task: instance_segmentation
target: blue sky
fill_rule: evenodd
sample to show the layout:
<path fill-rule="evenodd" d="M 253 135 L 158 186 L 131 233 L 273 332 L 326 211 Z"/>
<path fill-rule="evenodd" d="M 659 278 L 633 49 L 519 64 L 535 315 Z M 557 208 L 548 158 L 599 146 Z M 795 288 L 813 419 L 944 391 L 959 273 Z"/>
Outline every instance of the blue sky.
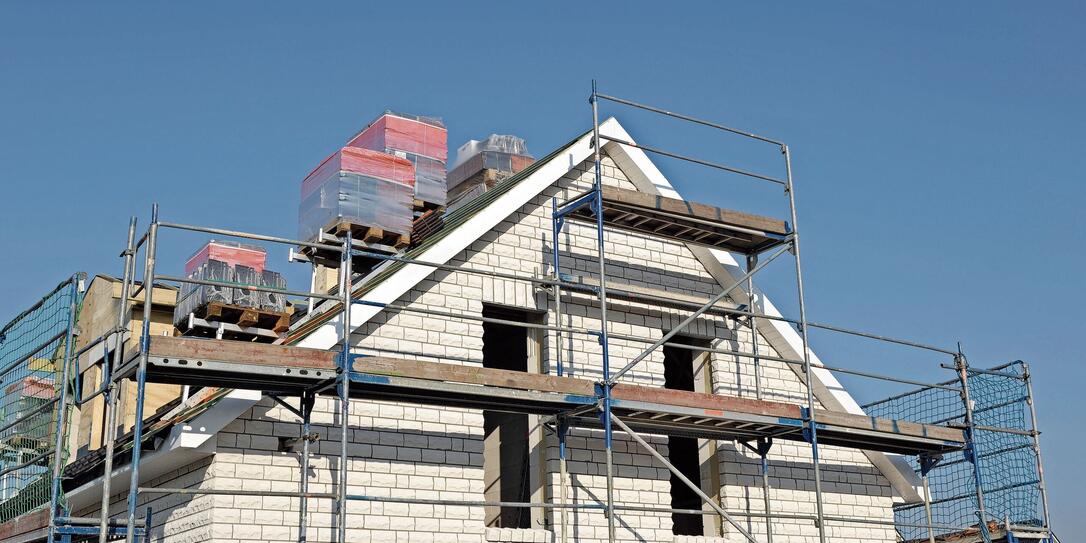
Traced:
<path fill-rule="evenodd" d="M 451 147 L 493 132 L 519 134 L 539 157 L 590 125 L 586 96 L 593 77 L 604 91 L 739 126 L 787 141 L 793 151 L 810 318 L 950 346 L 959 340 L 975 366 L 1022 359 L 1033 363 L 1055 525 L 1064 535 L 1086 530 L 1083 469 L 1075 463 L 1085 442 L 1073 425 L 1082 419 L 1081 317 L 1084 222 L 1084 113 L 1083 6 L 1077 3 L 777 4 L 762 8 L 710 2 L 669 10 L 650 3 L 491 7 L 466 2 L 390 9 L 351 4 L 322 4 L 318 9 L 280 2 L 176 5 L 47 5 L 25 2 L 0 7 L 0 246 L 8 261 L 0 270 L 0 320 L 5 321 L 75 270 L 118 275 L 126 220 L 137 213 L 145 226 L 151 202 L 160 202 L 164 219 L 294 236 L 299 180 L 319 161 L 385 107 L 444 117 Z M 640 141 L 779 175 L 775 150 L 607 106 Z M 928 380 L 951 378 L 931 354 L 818 333 L 813 344 L 828 362 Z M 660 160 L 661 168 L 687 197 L 710 203 L 784 216 L 780 190 Z M 795 309 L 787 265 L 772 268 L 759 283 L 790 313 Z M 161 269 L 177 271 L 200 238 L 173 235 L 164 239 Z M 300 287 L 303 273 L 276 249 L 270 261 Z M 861 400 L 894 390 L 847 380 Z"/>

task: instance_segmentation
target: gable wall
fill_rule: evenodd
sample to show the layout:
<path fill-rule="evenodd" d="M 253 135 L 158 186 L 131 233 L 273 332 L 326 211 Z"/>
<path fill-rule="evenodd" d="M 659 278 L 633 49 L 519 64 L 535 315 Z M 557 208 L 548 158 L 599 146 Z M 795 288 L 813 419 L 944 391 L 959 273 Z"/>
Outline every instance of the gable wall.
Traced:
<path fill-rule="evenodd" d="M 483 419 L 480 411 L 356 400 L 351 403 L 350 493 L 378 496 L 483 500 Z M 546 515 L 538 530 L 485 530 L 482 507 L 350 502 L 348 509 L 349 541 L 546 541 L 559 515 Z M 543 275 L 551 273 L 551 196 L 562 201 L 591 187 L 592 165 L 586 161 L 457 256 L 450 264 L 477 269 Z M 233 475 L 218 478 L 219 484 L 261 485 L 274 490 L 298 490 L 298 454 L 276 451 L 277 437 L 296 437 L 300 431 L 298 418 L 266 399 L 220 434 L 216 470 Z M 481 366 L 482 323 L 386 309 L 353 335 L 357 352 Z M 610 230 L 606 238 L 609 281 L 709 297 L 721 289 L 683 245 Z M 404 305 L 480 316 L 484 302 L 545 311 L 553 303 L 527 283 L 438 270 L 395 302 Z M 822 447 L 826 514 L 892 520 L 889 485 L 858 451 Z M 619 432 L 614 440 L 616 501 L 620 504 L 668 506 L 670 499 L 669 472 Z M 772 495 L 775 513 L 814 515 L 809 446 L 780 440 L 770 454 Z M 717 442 L 724 507 L 729 510 L 760 512 L 762 502 L 758 459 L 734 442 Z M 569 498 L 582 504 L 605 496 L 602 433 L 577 429 L 570 434 Z M 262 541 L 296 540 L 297 498 L 221 497 L 238 524 L 284 527 L 259 533 Z M 609 309 L 610 333 L 657 339 L 689 313 L 612 299 Z M 339 448 L 334 401 L 319 399 L 312 423 L 322 437 L 311 460 L 310 489 L 315 492 L 333 492 Z M 596 277 L 595 227 L 570 222 L 561 238 L 562 272 Z M 752 361 L 714 352 L 711 357 L 715 393 L 754 397 Z M 672 541 L 670 513 L 621 512 L 618 535 L 622 541 Z M 565 334 L 561 346 L 568 373 L 593 380 L 600 377 L 600 346 L 592 336 Z M 688 328 L 688 335 L 712 339 L 718 348 L 751 352 L 750 330 L 722 317 L 706 316 Z M 785 364 L 764 361 L 763 382 L 766 398 L 803 404 L 806 390 Z M 562 325 L 598 330 L 599 310 L 592 298 L 564 293 Z M 571 541 L 606 541 L 606 519 L 596 510 L 569 512 Z M 828 526 L 832 541 L 894 541 L 893 528 L 834 523 Z M 310 541 L 331 541 L 334 519 L 329 500 L 310 500 Z M 775 520 L 775 542 L 808 541 L 818 533 L 810 520 Z M 663 386 L 663 353 L 659 349 L 627 375 L 627 381 Z M 555 437 L 547 435 L 545 497 L 556 502 L 560 493 Z M 643 342 L 611 338 L 612 369 L 618 369 L 649 344 Z M 216 524 L 216 541 L 252 541 L 251 530 L 221 528 Z M 606 184 L 634 188 L 608 158 L 603 169 Z M 551 372 L 558 344 L 548 332 L 544 355 Z M 763 522 L 744 519 L 744 528 L 764 535 Z M 666 455 L 666 438 L 655 436 L 644 437 Z M 734 529 L 724 525 L 722 540 L 743 540 Z M 777 355 L 762 339 L 759 352 Z"/>

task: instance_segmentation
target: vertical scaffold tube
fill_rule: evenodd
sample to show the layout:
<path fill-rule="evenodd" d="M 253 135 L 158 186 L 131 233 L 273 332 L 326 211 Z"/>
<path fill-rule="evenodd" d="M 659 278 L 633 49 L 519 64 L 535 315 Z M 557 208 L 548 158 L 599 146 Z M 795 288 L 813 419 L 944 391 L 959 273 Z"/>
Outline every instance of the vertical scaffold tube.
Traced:
<path fill-rule="evenodd" d="M 68 390 L 73 348 L 74 331 L 78 307 L 80 273 L 72 276 L 69 287 L 71 297 L 61 370 L 59 375 L 60 395 L 57 406 L 57 418 L 56 435 L 54 445 L 50 500 L 49 523 L 47 531 L 47 538 L 50 543 L 54 542 L 57 512 L 60 505 L 61 479 L 63 469 L 64 457 L 63 453 L 66 442 L 66 431 L 68 403 L 69 399 Z"/>
<path fill-rule="evenodd" d="M 567 452 L 567 442 L 568 424 L 563 417 L 559 417 L 557 426 L 559 442 L 560 500 L 561 507 L 560 514 L 560 529 L 561 543 L 568 543 L 567 525 L 568 521 L 568 512 L 567 505 L 568 501 L 567 480 L 567 466 L 566 462 Z"/>
<path fill-rule="evenodd" d="M 340 465 L 337 497 L 338 515 L 338 543 L 346 543 L 347 506 L 348 454 L 349 424 L 348 426 L 350 398 L 349 393 L 351 365 L 350 348 L 352 292 L 351 277 L 353 241 L 351 231 L 345 234 L 340 270 L 340 294 L 343 300 L 342 323 L 342 350 L 340 360 L 340 385 L 337 389 L 339 393 L 341 436 Z"/>
<path fill-rule="evenodd" d="M 299 543 L 307 543 L 308 513 L 308 499 L 307 495 L 309 487 L 308 474 L 309 474 L 311 421 L 314 404 L 314 398 L 312 394 L 304 391 L 301 397 L 302 427 L 301 433 L 302 445 L 300 464 L 301 473 L 300 486 L 301 495 L 299 499 Z"/>
<path fill-rule="evenodd" d="M 1031 418 L 1031 428 L 1032 446 L 1034 451 L 1036 466 L 1038 477 L 1038 488 L 1042 505 L 1042 512 L 1045 530 L 1051 531 L 1050 517 L 1046 483 L 1045 482 L 1039 437 L 1040 433 L 1038 427 L 1034 396 L 1032 386 L 1032 379 L 1029 364 L 1023 361 L 1023 380 L 1026 386 L 1027 392 L 1027 402 Z"/>
<path fill-rule="evenodd" d="M 815 414 L 814 380 L 811 366 L 801 259 L 799 231 L 797 224 L 797 216 L 789 148 L 783 144 L 781 148 L 785 158 L 786 172 L 786 191 L 788 195 L 791 222 L 793 230 L 792 247 L 794 251 L 798 301 L 802 354 L 806 383 L 808 408 L 806 412 L 808 435 L 812 450 L 812 461 L 815 490 L 816 512 L 820 543 L 826 543 L 826 538 L 817 434 L 817 424 Z"/>
<path fill-rule="evenodd" d="M 933 518 L 931 505 L 929 481 L 926 471 L 922 476 L 922 481 L 924 496 L 924 504 L 926 519 L 929 543 L 935 543 L 935 538 L 933 526 Z"/>
<path fill-rule="evenodd" d="M 763 505 L 765 516 L 767 543 L 772 543 L 773 539 L 769 475 L 768 454 L 771 441 L 767 441 L 764 446 L 760 441 L 759 448 L 763 497 Z M 753 358 L 756 400 L 763 400 L 761 362 L 759 355 L 759 333 L 756 319 L 752 316 L 749 320 L 752 339 L 752 351 Z M 748 304 L 751 314 L 762 314 L 761 310 L 756 306 L 757 296 L 754 287 L 752 274 L 757 266 L 758 260 L 757 254 L 747 255 L 747 280 Z"/>
<path fill-rule="evenodd" d="M 594 210 L 596 218 L 598 264 L 600 277 L 599 293 L 601 326 L 600 327 L 600 339 L 602 358 L 602 423 L 604 427 L 606 478 L 606 489 L 608 536 L 609 543 L 614 543 L 616 535 L 616 522 L 614 512 L 614 493 L 613 436 L 611 410 L 611 390 L 613 385 L 611 381 L 609 361 L 608 328 L 604 232 L 602 202 L 601 148 L 599 136 L 598 105 L 595 80 L 593 79 L 591 101 L 593 123 L 594 189 L 595 193 Z"/>
<path fill-rule="evenodd" d="M 149 358 L 149 352 L 151 313 L 153 302 L 154 281 L 157 245 L 158 213 L 158 204 L 153 204 L 145 252 L 145 267 L 143 279 L 144 300 L 143 305 L 143 319 L 140 340 L 140 355 L 136 375 L 136 392 L 133 434 L 133 446 L 131 454 L 131 469 L 130 484 L 127 507 L 126 543 L 134 543 L 135 523 L 139 481 L 139 470 L 143 425 L 143 414 L 146 383 L 146 371 Z M 149 532 L 151 527 L 147 526 L 144 533 Z"/>
<path fill-rule="evenodd" d="M 116 403 L 118 396 L 112 372 L 124 359 L 124 334 L 127 324 L 127 313 L 135 254 L 135 235 L 138 219 L 134 216 L 130 220 L 128 230 L 126 248 L 123 254 L 123 264 L 121 292 L 121 300 L 118 311 L 116 340 L 112 360 L 103 360 L 103 371 L 102 378 L 105 389 L 103 401 L 105 413 L 105 426 L 103 430 L 105 453 L 100 512 L 99 543 L 105 543 L 108 539 L 108 525 L 111 490 L 111 474 L 113 470 L 113 461 L 116 433 Z"/>
<path fill-rule="evenodd" d="M 933 525 L 933 518 L 931 498 L 929 483 L 929 472 L 941 461 L 941 456 L 921 455 L 919 459 L 924 496 L 923 495 L 924 506 L 929 543 L 935 543 L 935 537 Z"/>
<path fill-rule="evenodd" d="M 557 210 L 557 198 L 552 196 L 552 249 L 553 277 L 556 282 L 553 288 L 553 293 L 555 301 L 555 326 L 562 327 L 561 300 L 561 288 L 558 282 L 561 280 L 559 264 L 560 260 L 559 248 L 558 246 L 561 227 L 559 221 L 556 216 Z M 561 330 L 557 330 L 555 336 L 555 350 L 556 372 L 559 377 L 564 376 L 563 357 L 563 336 Z"/>
<path fill-rule="evenodd" d="M 973 406 L 969 388 L 968 363 L 964 355 L 960 351 L 955 357 L 955 365 L 962 388 L 961 395 L 964 404 L 964 408 L 967 437 L 967 449 L 968 459 L 973 466 L 977 504 L 978 529 L 985 543 L 991 543 L 991 539 L 987 524 L 987 517 L 983 489 L 983 478 L 979 458 L 979 452 L 976 446 L 976 431 L 974 419 Z"/>

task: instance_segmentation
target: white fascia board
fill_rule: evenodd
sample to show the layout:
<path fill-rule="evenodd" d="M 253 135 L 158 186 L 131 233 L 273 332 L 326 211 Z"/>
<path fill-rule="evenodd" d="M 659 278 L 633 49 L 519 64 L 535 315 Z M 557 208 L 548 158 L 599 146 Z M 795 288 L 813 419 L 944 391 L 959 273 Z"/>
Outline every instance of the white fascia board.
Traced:
<path fill-rule="evenodd" d="M 641 149 L 609 141 L 603 148 L 640 191 L 672 198 L 683 199 L 662 173 Z M 818 356 L 808 348 L 812 370 L 815 396 L 827 409 L 855 414 L 866 415 L 861 407 L 830 371 L 826 370 Z M 913 503 L 922 501 L 920 479 L 900 456 L 868 451 L 863 451 L 869 461 L 883 473 L 903 501 Z M 730 286 L 747 273 L 730 253 L 688 244 L 690 250 L 722 287 Z M 776 320 L 758 319 L 758 328 L 769 344 L 784 358 L 802 361 L 802 336 L 788 323 Z M 769 299 L 755 288 L 755 296 L 764 314 L 778 317 L 783 316 Z M 754 307 L 746 291 L 741 287 L 731 292 L 731 298 Z M 624 141 L 637 142 L 619 126 L 615 126 L 614 131 L 621 131 L 621 135 L 610 134 Z M 802 381 L 807 380 L 803 368 L 790 364 L 789 366 Z"/>
<path fill-rule="evenodd" d="M 478 212 L 453 232 L 420 255 L 417 260 L 429 262 L 446 263 L 527 203 L 591 155 L 591 133 L 579 139 L 567 148 L 566 152 L 553 158 L 489 205 Z M 414 264 L 407 264 L 366 294 L 367 301 L 383 304 L 392 303 L 433 273 L 435 268 Z M 331 349 L 341 341 L 340 315 L 327 322 L 299 342 L 297 346 L 320 349 Z M 376 306 L 354 304 L 351 310 L 351 330 L 356 330 L 384 309 Z M 601 134 L 617 137 L 619 133 L 625 133 L 612 117 L 600 125 Z"/>
<path fill-rule="evenodd" d="M 186 465 L 214 454 L 216 450 L 216 441 L 213 436 L 232 421 L 252 407 L 261 399 L 261 391 L 234 389 L 213 406 L 187 423 L 175 426 L 154 450 L 142 453 L 140 461 L 139 483 L 143 484 Z M 66 493 L 72 510 L 76 510 L 100 503 L 103 475 Z M 111 489 L 114 494 L 128 489 L 131 476 L 131 463 L 113 469 L 111 476 Z"/>

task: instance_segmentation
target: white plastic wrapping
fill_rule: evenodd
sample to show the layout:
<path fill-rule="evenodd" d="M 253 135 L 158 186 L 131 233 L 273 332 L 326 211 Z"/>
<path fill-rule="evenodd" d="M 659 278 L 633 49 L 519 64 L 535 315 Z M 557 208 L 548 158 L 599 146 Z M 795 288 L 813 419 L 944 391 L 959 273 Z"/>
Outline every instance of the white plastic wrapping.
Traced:
<path fill-rule="evenodd" d="M 286 283 L 281 274 L 270 270 L 257 271 L 252 267 L 209 258 L 195 268 L 188 277 L 192 279 L 229 283 L 237 286 L 204 285 L 187 283 L 183 284 L 174 313 L 174 323 L 180 327 L 187 319 L 190 314 L 195 313 L 210 303 L 219 303 L 227 305 L 271 311 L 282 312 L 286 310 L 286 297 L 278 293 L 260 292 L 242 287 L 249 285 L 281 289 L 286 289 Z"/>
<path fill-rule="evenodd" d="M 286 310 L 286 299 L 285 295 L 279 293 L 265 292 L 258 292 L 259 308 L 268 311 L 282 312 Z M 280 273 L 268 270 L 264 270 L 261 276 L 261 286 L 269 288 L 286 289 L 286 281 Z"/>
<path fill-rule="evenodd" d="M 315 239 L 319 231 L 326 231 L 343 222 L 359 225 L 380 228 L 388 232 L 409 235 L 411 230 L 413 190 L 410 186 L 341 170 L 327 178 L 302 201 L 299 207 L 299 239 Z"/>
<path fill-rule="evenodd" d="M 534 158 L 528 153 L 524 140 L 515 136 L 493 134 L 483 141 L 471 140 L 460 147 L 457 153 L 457 162 L 447 175 L 447 191 L 449 200 L 459 200 L 460 196 L 473 187 L 460 186 L 469 180 L 474 184 L 485 183 L 487 176 L 479 177 L 479 173 L 490 169 L 498 174 L 489 176 L 491 185 L 494 179 L 507 177 L 524 169 L 534 162 Z"/>
<path fill-rule="evenodd" d="M 415 166 L 414 195 L 415 199 L 441 206 L 447 204 L 446 173 L 446 167 L 443 161 L 403 151 L 389 150 L 391 154 L 408 160 Z"/>
<path fill-rule="evenodd" d="M 209 303 L 216 302 L 224 304 L 233 304 L 236 289 L 228 287 L 184 283 L 179 294 L 179 298 L 174 310 L 174 323 L 179 324 L 184 322 L 190 314 Z M 234 283 L 234 270 L 231 265 L 223 261 L 212 259 L 208 259 L 196 267 L 189 276 L 190 279 Z"/>
<path fill-rule="evenodd" d="M 525 140 L 513 135 L 504 135 L 492 134 L 484 140 L 470 140 L 458 148 L 456 159 L 450 168 L 452 170 L 459 166 L 475 155 L 486 151 L 525 156 L 531 156 L 527 149 Z"/>
<path fill-rule="evenodd" d="M 245 286 L 249 285 L 256 286 L 260 286 L 262 277 L 254 268 L 242 265 L 238 265 L 234 267 L 234 282 L 240 285 Z M 255 308 L 259 307 L 259 301 L 257 291 L 244 288 L 235 288 L 233 291 L 233 303 L 238 306 Z"/>

